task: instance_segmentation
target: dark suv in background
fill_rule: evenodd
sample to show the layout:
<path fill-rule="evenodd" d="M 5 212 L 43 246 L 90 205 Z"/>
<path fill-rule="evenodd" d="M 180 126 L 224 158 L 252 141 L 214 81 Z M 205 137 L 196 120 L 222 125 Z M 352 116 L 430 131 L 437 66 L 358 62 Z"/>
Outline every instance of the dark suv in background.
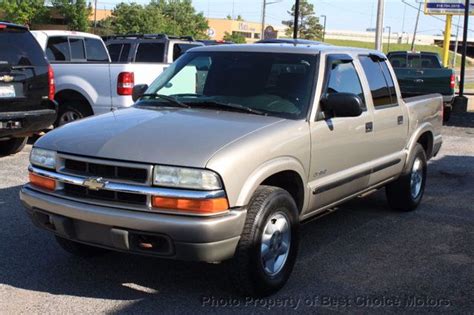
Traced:
<path fill-rule="evenodd" d="M 26 143 L 29 136 L 47 128 L 55 121 L 57 113 L 57 106 L 53 99 L 55 90 L 53 70 L 45 58 L 43 51 L 33 36 L 25 27 L 8 23 L 0 22 L 0 156 L 3 156 L 16 153 L 22 150 Z"/>
<path fill-rule="evenodd" d="M 164 63 L 171 64 L 189 49 L 204 45 L 203 43 L 196 41 L 190 36 L 171 36 L 164 34 L 128 34 L 124 35 L 119 35 L 107 36 L 103 38 L 106 43 L 112 63 L 119 63 L 138 62 L 147 63 Z"/>

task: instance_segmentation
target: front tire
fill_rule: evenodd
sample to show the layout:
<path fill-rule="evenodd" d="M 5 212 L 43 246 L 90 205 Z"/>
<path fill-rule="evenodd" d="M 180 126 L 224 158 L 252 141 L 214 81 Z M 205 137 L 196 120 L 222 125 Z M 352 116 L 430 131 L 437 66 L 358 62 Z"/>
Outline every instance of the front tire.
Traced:
<path fill-rule="evenodd" d="M 100 248 L 76 242 L 57 236 L 55 236 L 57 242 L 62 249 L 71 254 L 75 256 L 85 258 L 97 256 L 105 253 L 107 250 Z"/>
<path fill-rule="evenodd" d="M 18 153 L 18 152 L 22 151 L 26 144 L 28 139 L 28 137 L 24 137 L 20 138 L 14 138 L 4 141 L 0 141 L 0 156 L 6 156 Z"/>
<path fill-rule="evenodd" d="M 386 187 L 386 194 L 389 205 L 392 209 L 402 211 L 411 211 L 416 209 L 421 202 L 424 192 L 426 180 L 427 166 L 427 161 L 426 154 L 423 147 L 419 144 L 417 144 L 414 149 L 414 154 L 410 162 L 410 173 L 400 176 L 396 181 L 389 183 Z"/>
<path fill-rule="evenodd" d="M 235 253 L 230 265 L 230 275 L 235 288 L 244 296 L 268 296 L 283 287 L 291 275 L 298 252 L 299 238 L 299 225 L 298 210 L 294 200 L 288 192 L 280 188 L 269 186 L 260 186 L 255 193 L 248 207 L 245 226 Z"/>

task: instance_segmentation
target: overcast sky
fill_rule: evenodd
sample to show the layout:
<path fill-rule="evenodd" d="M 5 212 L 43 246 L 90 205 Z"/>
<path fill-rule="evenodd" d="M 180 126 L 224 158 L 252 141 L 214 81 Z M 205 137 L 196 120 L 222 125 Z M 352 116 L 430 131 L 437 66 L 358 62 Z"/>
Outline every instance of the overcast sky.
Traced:
<path fill-rule="evenodd" d="M 375 27 L 376 20 L 377 0 L 310 0 L 315 6 L 316 15 L 327 15 L 327 30 L 351 30 L 364 31 L 368 28 Z M 215 18 L 223 18 L 233 13 L 235 17 L 239 14 L 249 21 L 259 21 L 261 18 L 262 0 L 193 0 L 194 5 L 198 11 L 202 12 L 207 16 Z M 385 26 L 390 26 L 393 32 L 413 32 L 417 13 L 417 9 L 407 6 L 400 0 L 385 0 Z M 290 19 L 287 13 L 295 0 L 267 0 L 267 2 L 279 2 L 267 6 L 267 21 L 271 24 L 281 24 L 282 20 Z M 418 34 L 441 34 L 444 29 L 444 16 L 439 16 L 437 20 L 431 16 L 426 16 L 421 12 Z M 98 0 L 98 8 L 111 8 L 121 0 Z M 404 0 L 414 6 L 418 6 L 415 0 Z M 147 0 L 134 0 L 143 4 L 150 2 Z M 454 21 L 456 25 L 459 17 L 454 17 Z M 469 36 L 473 36 L 474 32 L 470 32 Z M 457 28 L 453 28 L 454 35 Z M 127 0 L 123 2 L 134 2 Z"/>

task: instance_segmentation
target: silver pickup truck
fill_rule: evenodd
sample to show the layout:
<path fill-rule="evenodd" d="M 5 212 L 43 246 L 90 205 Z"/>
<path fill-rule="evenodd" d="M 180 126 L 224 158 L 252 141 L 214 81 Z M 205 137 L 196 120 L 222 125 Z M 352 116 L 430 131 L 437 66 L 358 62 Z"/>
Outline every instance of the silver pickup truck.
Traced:
<path fill-rule="evenodd" d="M 257 44 L 212 46 L 190 50 L 173 64 L 149 86 L 134 86 L 134 97 L 137 101 L 133 108 L 114 112 L 67 125 L 51 132 L 37 141 L 31 152 L 30 182 L 22 188 L 20 196 L 35 224 L 53 233 L 61 246 L 73 254 L 85 256 L 96 254 L 108 249 L 175 259 L 194 260 L 215 263 L 229 260 L 229 274 L 241 294 L 260 296 L 271 294 L 283 286 L 291 274 L 297 256 L 300 222 L 326 214 L 345 201 L 385 187 L 388 203 L 392 208 L 403 211 L 414 210 L 421 202 L 426 181 L 427 161 L 441 150 L 442 95 L 431 95 L 403 100 L 393 71 L 385 56 L 375 51 L 319 45 Z"/>

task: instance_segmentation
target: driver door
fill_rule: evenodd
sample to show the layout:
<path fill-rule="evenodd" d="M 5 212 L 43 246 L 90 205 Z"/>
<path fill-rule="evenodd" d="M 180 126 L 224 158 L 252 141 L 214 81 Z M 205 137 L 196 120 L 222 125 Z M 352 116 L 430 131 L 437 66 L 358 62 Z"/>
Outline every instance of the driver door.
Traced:
<path fill-rule="evenodd" d="M 343 198 L 362 190 L 368 186 L 370 174 L 364 168 L 364 164 L 373 158 L 370 153 L 373 139 L 373 111 L 365 106 L 368 96 L 364 92 L 359 75 L 361 69 L 358 60 L 354 60 L 350 55 L 340 54 L 327 55 L 325 70 L 325 81 L 322 92 L 322 96 L 333 93 L 350 93 L 358 95 L 363 103 L 362 114 L 357 117 L 339 117 L 325 118 L 323 113 L 318 109 L 316 121 L 311 124 L 311 159 L 309 184 L 313 193 L 311 197 L 309 210 L 313 211 L 329 205 Z"/>

